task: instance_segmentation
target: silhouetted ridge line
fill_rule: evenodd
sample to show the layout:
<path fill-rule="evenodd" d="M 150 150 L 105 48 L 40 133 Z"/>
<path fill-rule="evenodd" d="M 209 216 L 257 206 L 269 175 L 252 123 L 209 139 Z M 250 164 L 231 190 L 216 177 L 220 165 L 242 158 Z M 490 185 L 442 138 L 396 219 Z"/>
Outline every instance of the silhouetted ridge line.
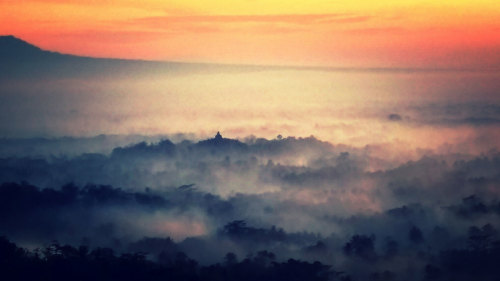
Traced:
<path fill-rule="evenodd" d="M 124 76 L 128 77 L 133 76 L 148 75 L 162 73 L 170 73 L 174 70 L 185 70 L 194 71 L 206 68 L 196 64 L 169 62 L 104 58 L 100 58 L 81 56 L 66 54 L 44 50 L 27 42 L 12 36 L 0 36 L 0 73 L 0 80 L 21 79 L 48 79 L 75 78 L 104 77 L 109 76 L 116 77 Z"/>
<path fill-rule="evenodd" d="M 26 55 L 35 54 L 39 52 L 43 52 L 41 49 L 24 41 L 13 36 L 9 35 L 10 36 L 0 36 L 0 48 L 2 57 L 6 57 L 11 54 L 22 54 Z"/>

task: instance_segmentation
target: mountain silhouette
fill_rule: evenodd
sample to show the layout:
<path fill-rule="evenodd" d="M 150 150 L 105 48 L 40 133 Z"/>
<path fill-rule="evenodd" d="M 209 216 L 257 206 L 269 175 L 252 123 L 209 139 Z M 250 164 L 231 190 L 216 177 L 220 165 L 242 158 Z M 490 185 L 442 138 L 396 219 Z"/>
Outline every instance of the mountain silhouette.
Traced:
<path fill-rule="evenodd" d="M 132 77 L 182 73 L 211 73 L 215 71 L 220 72 L 236 72 L 257 71 L 287 68 L 287 67 L 244 65 L 211 64 L 205 63 L 191 63 L 164 61 L 156 61 L 89 57 L 66 54 L 44 50 L 23 40 L 11 35 L 0 36 L 0 80 L 21 79 L 43 79 L 76 78 L 93 78 L 120 77 L 128 78 Z"/>
<path fill-rule="evenodd" d="M 4 61 L 11 61 L 28 60 L 39 59 L 44 57 L 51 58 L 55 58 L 56 53 L 42 50 L 39 48 L 24 41 L 13 36 L 9 35 L 10 36 L 0 36 L 0 58 Z"/>
<path fill-rule="evenodd" d="M 0 80 L 28 78 L 38 78 L 42 79 L 59 78 L 80 78 L 118 76 L 133 77 L 135 76 L 157 74 L 166 74 L 176 72 L 195 72 L 210 71 L 214 69 L 223 70 L 230 70 L 231 66 L 206 64 L 154 61 L 86 57 L 65 54 L 44 50 L 36 46 L 11 35 L 0 37 Z"/>
<path fill-rule="evenodd" d="M 27 78 L 40 75 L 45 76 L 57 73 L 53 73 L 54 67 L 68 58 L 63 55 L 49 51 L 45 51 L 39 48 L 13 36 L 0 36 L 0 61 L 3 61 L 0 65 L 0 80 L 4 79 L 25 77 Z"/>

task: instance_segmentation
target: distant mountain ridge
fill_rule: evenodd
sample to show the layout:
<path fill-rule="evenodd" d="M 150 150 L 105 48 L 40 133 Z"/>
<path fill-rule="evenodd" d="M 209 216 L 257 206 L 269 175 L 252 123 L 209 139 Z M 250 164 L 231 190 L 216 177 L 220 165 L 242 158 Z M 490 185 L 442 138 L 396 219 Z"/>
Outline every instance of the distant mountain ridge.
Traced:
<path fill-rule="evenodd" d="M 219 65 L 155 61 L 101 58 L 88 57 L 65 54 L 44 50 L 12 35 L 0 36 L 0 62 L 0 80 L 5 79 L 30 78 L 59 78 L 76 77 L 81 78 L 111 76 L 128 76 L 145 75 L 155 73 L 168 73 L 181 71 L 204 71 L 212 69 L 214 67 L 219 68 L 223 67 Z"/>
<path fill-rule="evenodd" d="M 44 53 L 52 55 L 56 53 L 42 50 L 39 48 L 26 42 L 11 35 L 6 36 L 0 36 L 0 57 L 4 60 L 11 60 L 23 58 L 33 58 L 38 56 Z"/>
<path fill-rule="evenodd" d="M 88 57 L 66 54 L 44 50 L 12 35 L 0 36 L 0 80 L 32 78 L 39 79 L 56 78 L 78 78 L 116 76 L 134 77 L 138 75 L 209 72 L 236 72 L 282 70 L 341 72 L 404 72 L 431 72 L 454 71 L 469 71 L 467 70 L 445 69 L 392 68 L 379 67 L 371 68 L 347 67 L 328 67 L 306 66 L 239 65 L 206 63 L 194 63 L 159 61 L 101 58 Z"/>
<path fill-rule="evenodd" d="M 5 36 L 0 36 L 0 58 L 8 60 L 14 60 L 18 61 L 28 59 L 59 59 L 63 58 L 67 59 L 72 58 L 72 59 L 95 60 L 118 61 L 135 61 L 133 60 L 116 59 L 102 58 L 98 58 L 59 53 L 42 49 L 34 45 L 12 35 L 7 35 Z"/>
<path fill-rule="evenodd" d="M 209 72 L 215 71 L 224 72 L 238 72 L 287 69 L 290 67 L 246 65 L 239 65 L 161 61 L 89 57 L 66 54 L 44 50 L 23 40 L 11 35 L 0 36 L 0 60 L 3 62 L 0 65 L 0 80 L 32 78 L 39 78 L 43 79 L 50 78 L 79 78 L 117 76 L 134 77 L 144 75 Z"/>

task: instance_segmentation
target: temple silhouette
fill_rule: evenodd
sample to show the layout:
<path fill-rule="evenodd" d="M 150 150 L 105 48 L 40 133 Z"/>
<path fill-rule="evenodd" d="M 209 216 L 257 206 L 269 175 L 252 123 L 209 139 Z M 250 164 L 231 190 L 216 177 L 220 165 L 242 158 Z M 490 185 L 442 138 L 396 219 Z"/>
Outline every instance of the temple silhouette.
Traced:
<path fill-rule="evenodd" d="M 223 138 L 219 131 L 218 131 L 215 137 L 213 138 L 216 140 L 223 140 Z"/>
<path fill-rule="evenodd" d="M 225 138 L 221 135 L 220 131 L 218 131 L 214 137 L 214 138 L 207 139 L 199 142 L 197 144 L 198 147 L 205 147 L 215 149 L 247 149 L 247 145 L 235 139 Z"/>

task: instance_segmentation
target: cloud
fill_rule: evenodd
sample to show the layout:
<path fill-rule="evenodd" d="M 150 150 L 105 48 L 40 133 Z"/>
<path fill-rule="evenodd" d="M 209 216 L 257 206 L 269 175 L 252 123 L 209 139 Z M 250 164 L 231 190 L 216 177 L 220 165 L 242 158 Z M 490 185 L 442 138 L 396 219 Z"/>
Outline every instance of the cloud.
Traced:
<path fill-rule="evenodd" d="M 305 31 L 312 26 L 327 26 L 344 25 L 360 23 L 371 20 L 372 16 L 349 14 L 277 14 L 275 15 L 206 15 L 184 16 L 167 16 L 149 17 L 134 19 L 123 23 L 150 29 L 161 30 L 165 32 L 179 33 L 184 32 L 206 33 L 219 32 L 236 32 L 240 31 L 264 33 L 289 32 L 301 32 Z"/>
<path fill-rule="evenodd" d="M 273 23 L 279 23 L 298 24 L 305 25 L 323 23 L 321 24 L 333 23 L 337 23 L 359 22 L 369 20 L 371 16 L 364 16 L 348 14 L 279 14 L 275 15 L 217 15 L 195 16 L 177 16 L 153 17 L 134 19 L 134 23 L 145 23 L 154 26 L 165 24 L 172 24 L 185 22 L 190 23 Z"/>

